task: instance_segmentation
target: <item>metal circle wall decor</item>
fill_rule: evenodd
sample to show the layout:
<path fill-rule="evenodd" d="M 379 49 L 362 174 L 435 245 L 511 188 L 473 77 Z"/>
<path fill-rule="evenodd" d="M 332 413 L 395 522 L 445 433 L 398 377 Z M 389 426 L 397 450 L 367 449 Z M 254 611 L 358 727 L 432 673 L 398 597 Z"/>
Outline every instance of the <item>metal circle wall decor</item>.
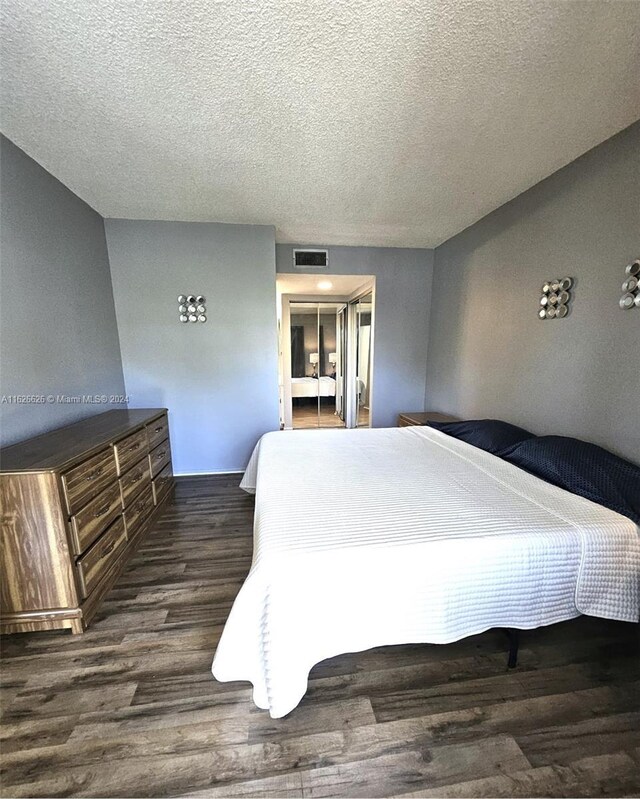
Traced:
<path fill-rule="evenodd" d="M 187 295 L 181 294 L 177 296 L 179 319 L 180 323 L 199 322 L 203 323 L 207 321 L 206 310 L 206 297 L 202 295 Z"/>
<path fill-rule="evenodd" d="M 619 301 L 620 308 L 627 310 L 636 307 L 640 307 L 640 259 L 636 259 L 625 267 L 625 278 L 622 284 L 622 295 Z"/>
<path fill-rule="evenodd" d="M 561 319 L 566 317 L 569 311 L 568 305 L 571 299 L 571 290 L 573 283 L 572 277 L 565 277 L 560 279 L 545 281 L 542 287 L 542 295 L 539 302 L 538 317 L 541 319 Z"/>

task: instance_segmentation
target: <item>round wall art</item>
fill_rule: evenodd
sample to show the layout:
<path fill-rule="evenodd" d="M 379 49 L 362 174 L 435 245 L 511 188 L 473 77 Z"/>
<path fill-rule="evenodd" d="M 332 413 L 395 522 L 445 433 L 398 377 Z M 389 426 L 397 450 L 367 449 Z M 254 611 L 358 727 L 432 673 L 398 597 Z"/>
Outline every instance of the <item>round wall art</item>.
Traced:
<path fill-rule="evenodd" d="M 627 310 L 636 307 L 640 307 L 640 259 L 636 259 L 625 267 L 624 280 L 621 287 L 623 292 L 619 302 L 620 308 Z"/>
<path fill-rule="evenodd" d="M 546 281 L 542 287 L 542 295 L 539 302 L 538 317 L 541 319 L 561 319 L 566 317 L 569 311 L 569 305 L 571 298 L 571 290 L 573 283 L 572 277 L 565 277 L 561 279 Z"/>
<path fill-rule="evenodd" d="M 195 322 L 199 322 L 203 323 L 207 321 L 206 310 L 206 298 L 202 295 L 187 295 L 181 294 L 177 296 L 179 320 L 182 323 Z"/>

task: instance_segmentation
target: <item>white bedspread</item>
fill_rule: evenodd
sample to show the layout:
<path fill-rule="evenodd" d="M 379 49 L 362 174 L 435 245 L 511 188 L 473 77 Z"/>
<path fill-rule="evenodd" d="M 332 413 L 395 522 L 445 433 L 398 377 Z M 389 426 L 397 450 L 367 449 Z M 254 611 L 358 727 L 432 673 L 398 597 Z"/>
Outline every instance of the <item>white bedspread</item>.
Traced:
<path fill-rule="evenodd" d="M 291 391 L 292 397 L 326 397 L 335 396 L 336 392 L 336 380 L 328 376 L 322 376 L 318 378 L 307 377 L 299 378 L 291 378 Z"/>
<path fill-rule="evenodd" d="M 303 697 L 312 665 L 338 654 L 384 645 L 421 642 L 445 643 L 495 627 L 533 628 L 585 614 L 627 621 L 638 621 L 640 556 L 639 529 L 630 519 L 549 484 L 496 457 L 425 426 L 385 429 L 290 431 L 266 434 L 258 443 L 241 485 L 256 494 L 253 564 L 234 604 L 214 658 L 213 675 L 221 681 L 246 680 L 254 684 L 254 702 L 276 718 L 288 714 Z"/>

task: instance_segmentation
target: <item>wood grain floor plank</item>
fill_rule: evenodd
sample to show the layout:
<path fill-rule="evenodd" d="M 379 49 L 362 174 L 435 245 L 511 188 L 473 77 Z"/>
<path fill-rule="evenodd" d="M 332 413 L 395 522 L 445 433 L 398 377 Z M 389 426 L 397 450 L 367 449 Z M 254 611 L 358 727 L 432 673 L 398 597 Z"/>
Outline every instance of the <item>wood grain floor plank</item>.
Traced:
<path fill-rule="evenodd" d="M 24 693 L 19 693 L 7 707 L 2 721 L 15 721 L 22 718 L 37 718 L 65 715 L 65 711 L 70 714 L 77 715 L 82 713 L 99 709 L 112 710 L 130 705 L 137 687 L 136 683 L 122 682 L 112 686 L 86 687 L 58 692 L 56 688 L 45 689 Z"/>
<path fill-rule="evenodd" d="M 78 716 L 67 716 L 59 720 L 56 726 L 51 725 L 51 718 L 38 719 L 31 721 L 23 721 L 19 723 L 3 723 L 0 735 L 0 749 L 3 758 L 9 753 L 26 751 L 32 749 L 59 745 L 68 741 L 75 728 Z"/>
<path fill-rule="evenodd" d="M 233 799 L 237 797 L 248 797 L 254 799 L 300 799 L 303 795 L 302 778 L 300 772 L 290 772 L 281 775 L 236 783 L 227 783 L 222 786 L 208 788 L 202 791 L 189 792 L 182 795 L 193 798 L 200 797 L 204 799 Z"/>
<path fill-rule="evenodd" d="M 534 768 L 508 774 L 500 774 L 481 779 L 452 784 L 435 789 L 419 790 L 396 795 L 393 799 L 447 799 L 477 797 L 568 797 L 637 796 L 640 791 L 640 782 L 637 766 L 627 753 L 620 752 L 612 754 L 580 759 L 567 765 Z"/>
<path fill-rule="evenodd" d="M 109 653 L 98 662 L 79 665 L 74 668 L 67 667 L 61 670 L 50 668 L 30 677 L 20 695 L 23 696 L 30 692 L 39 692 L 54 688 L 58 691 L 65 691 L 89 684 L 96 686 L 107 686 L 127 681 L 136 683 L 136 696 L 140 689 L 140 685 L 157 680 L 170 682 L 173 678 L 177 681 L 188 682 L 191 678 L 199 679 L 206 674 L 211 664 L 211 659 L 205 651 L 183 651 L 179 659 L 172 653 L 154 654 L 150 659 L 146 654 L 123 657 L 121 653 Z"/>
<path fill-rule="evenodd" d="M 118 609 L 110 609 L 108 603 L 105 602 L 101 607 L 95 618 L 95 622 L 100 624 L 102 630 L 110 628 L 114 628 L 122 630 L 137 629 L 141 629 L 151 627 L 157 628 L 164 622 L 168 614 L 168 610 L 160 609 L 146 610 L 132 610 L 128 612 L 123 612 Z"/>
<path fill-rule="evenodd" d="M 142 731 L 168 727 L 183 726 L 207 722 L 217 724 L 229 719 L 240 720 L 246 727 L 251 709 L 251 690 L 244 688 L 240 690 L 228 691 L 218 696 L 214 702 L 191 697 L 178 700 L 157 702 L 147 705 L 136 705 L 109 712 L 84 713 L 77 721 L 71 738 L 89 740 L 95 737 L 101 739 L 112 734 L 117 735 L 126 730 L 135 730 Z M 232 728 L 236 725 L 233 721 Z"/>
<path fill-rule="evenodd" d="M 104 646 L 119 646 L 127 632 L 120 630 L 116 630 L 92 628 L 88 639 L 86 634 L 81 636 L 70 635 L 68 631 L 61 630 L 37 633 L 30 633 L 26 635 L 10 635 L 2 636 L 1 658 L 3 669 L 9 673 L 20 670 L 15 664 L 41 654 L 51 659 L 52 651 L 56 654 L 68 651 L 82 653 L 94 648 Z"/>
<path fill-rule="evenodd" d="M 293 736 L 299 736 L 321 731 L 354 729 L 376 724 L 370 700 L 364 697 L 356 697 L 344 701 L 319 703 L 313 706 L 299 707 L 299 713 L 293 713 L 283 719 L 273 719 L 266 714 L 259 712 L 252 714 L 249 724 L 249 742 L 256 742 L 270 740 L 281 740 Z"/>
<path fill-rule="evenodd" d="M 423 747 L 405 750 L 369 759 L 302 771 L 303 795 L 310 797 L 385 797 L 411 789 L 431 787 L 459 781 L 461 776 L 474 774 L 479 777 L 521 770 L 529 765 L 513 738 L 500 736 L 467 744 L 457 744 L 432 748 Z"/>
<path fill-rule="evenodd" d="M 221 760 L 232 753 L 228 760 L 237 757 L 238 750 L 228 748 L 233 745 L 245 743 L 247 736 L 247 726 L 245 720 L 225 719 L 216 723 L 210 721 L 184 726 L 165 727 L 144 731 L 136 730 L 125 734 L 95 737 L 83 740 L 82 746 L 78 747 L 79 738 L 73 738 L 64 744 L 36 748 L 3 754 L 1 770 L 2 780 L 5 784 L 26 783 L 38 778 L 44 773 L 51 774 L 64 773 L 71 762 L 79 774 L 88 767 L 97 767 L 106 762 L 111 764 L 112 768 L 129 768 L 132 763 L 154 759 L 165 764 L 169 759 L 186 754 L 221 752 Z"/>
<path fill-rule="evenodd" d="M 640 746 L 640 712 L 634 711 L 585 720 L 518 734 L 516 738 L 527 757 L 533 766 L 556 764 L 567 764 L 581 757 L 594 756 L 598 754 L 615 752 Z"/>
<path fill-rule="evenodd" d="M 191 704 L 170 710 L 154 708 L 143 715 L 125 717 L 117 721 L 98 721 L 96 717 L 83 719 L 74 725 L 73 731 L 69 737 L 69 742 L 82 742 L 79 748 L 92 747 L 95 741 L 104 741 L 125 736 L 130 732 L 135 735 L 152 733 L 159 730 L 163 732 L 177 728 L 196 728 L 201 725 L 206 725 L 216 733 L 216 746 L 246 741 L 248 725 L 244 703 L 236 712 L 227 706 L 206 706 L 194 709 Z"/>
<path fill-rule="evenodd" d="M 418 739 L 435 743 L 448 743 L 505 734 L 513 735 L 518 742 L 526 733 L 538 734 L 544 739 L 548 730 L 561 725 L 571 725 L 599 718 L 610 718 L 629 709 L 629 692 L 625 689 L 609 686 L 568 693 L 542 696 L 473 707 L 454 711 L 418 716 L 400 720 L 378 723 L 376 730 L 379 739 L 392 740 Z"/>

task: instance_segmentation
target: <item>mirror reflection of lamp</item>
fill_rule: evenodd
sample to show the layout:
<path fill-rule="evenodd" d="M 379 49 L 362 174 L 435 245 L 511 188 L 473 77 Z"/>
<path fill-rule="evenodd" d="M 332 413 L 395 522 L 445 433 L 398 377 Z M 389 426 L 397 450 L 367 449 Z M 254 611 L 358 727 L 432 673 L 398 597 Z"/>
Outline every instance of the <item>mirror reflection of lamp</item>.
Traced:
<path fill-rule="evenodd" d="M 317 365 L 319 361 L 319 354 L 316 352 L 310 354 L 309 359 L 311 363 L 313 368 L 313 372 L 311 376 L 314 378 L 318 378 L 317 369 Z"/>
<path fill-rule="evenodd" d="M 330 353 L 328 359 L 332 366 L 332 375 L 333 379 L 336 379 L 336 369 L 337 357 L 337 353 L 334 352 Z"/>

